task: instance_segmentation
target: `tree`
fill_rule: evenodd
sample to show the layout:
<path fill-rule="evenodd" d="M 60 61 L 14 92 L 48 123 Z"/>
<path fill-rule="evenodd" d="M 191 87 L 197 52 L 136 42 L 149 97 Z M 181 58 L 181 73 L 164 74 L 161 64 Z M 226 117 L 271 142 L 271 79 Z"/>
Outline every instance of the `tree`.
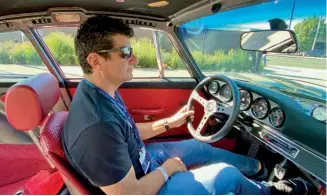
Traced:
<path fill-rule="evenodd" d="M 316 16 L 312 16 L 314 17 L 307 18 L 302 21 L 298 23 L 294 26 L 294 30 L 297 36 L 299 44 L 299 50 L 302 51 L 310 51 L 312 47 L 317 30 L 318 30 L 318 34 L 317 35 L 316 43 L 326 43 L 326 28 L 325 19 L 320 18 Z M 318 29 L 319 23 L 320 20 L 320 25 L 319 29 Z"/>

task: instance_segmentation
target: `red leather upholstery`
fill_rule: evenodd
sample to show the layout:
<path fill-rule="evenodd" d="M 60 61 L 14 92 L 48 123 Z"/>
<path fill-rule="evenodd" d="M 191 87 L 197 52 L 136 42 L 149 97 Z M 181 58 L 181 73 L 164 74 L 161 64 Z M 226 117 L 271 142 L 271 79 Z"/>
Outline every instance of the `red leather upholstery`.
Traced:
<path fill-rule="evenodd" d="M 41 129 L 40 143 L 43 150 L 48 159 L 52 162 L 64 178 L 66 183 L 71 183 L 70 191 L 72 191 L 76 194 L 90 194 L 86 189 L 83 184 L 78 181 L 78 179 L 69 163 L 65 157 L 64 152 L 61 141 L 61 134 L 63 130 L 64 124 L 68 116 L 68 112 L 57 112 L 59 113 L 54 113 L 49 116 L 47 120 L 44 124 Z"/>
<path fill-rule="evenodd" d="M 24 131 L 32 130 L 38 126 L 58 101 L 60 96 L 60 92 L 57 80 L 51 74 L 47 73 L 38 74 L 23 81 L 18 83 L 9 89 L 6 94 L 5 110 L 9 123 L 16 129 Z"/>
<path fill-rule="evenodd" d="M 44 124 L 41 129 L 40 143 L 45 155 L 48 155 L 49 153 L 53 153 L 57 155 L 62 158 L 66 158 L 65 157 L 61 141 L 61 133 L 63 129 L 63 127 L 68 115 L 68 112 L 58 112 L 50 115 L 47 120 Z"/>
<path fill-rule="evenodd" d="M 74 170 L 67 160 L 66 160 L 61 141 L 61 135 L 68 113 L 64 112 L 52 113 L 50 116 L 49 113 L 58 101 L 60 96 L 60 89 L 57 80 L 50 73 L 45 73 L 43 74 L 39 74 L 18 83 L 9 89 L 6 94 L 6 99 L 5 103 L 6 113 L 9 123 L 15 128 L 22 131 L 29 131 L 35 129 L 42 122 L 43 124 L 41 128 L 40 144 L 44 154 L 58 170 L 62 176 L 67 186 L 72 194 L 89 194 L 85 187 L 80 183 Z"/>

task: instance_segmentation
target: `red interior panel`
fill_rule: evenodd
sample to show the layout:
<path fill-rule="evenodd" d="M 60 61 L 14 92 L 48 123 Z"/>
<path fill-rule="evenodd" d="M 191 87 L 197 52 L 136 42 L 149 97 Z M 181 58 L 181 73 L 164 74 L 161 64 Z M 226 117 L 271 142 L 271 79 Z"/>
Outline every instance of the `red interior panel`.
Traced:
<path fill-rule="evenodd" d="M 139 88 L 135 89 L 118 89 L 125 103 L 135 122 L 148 122 L 172 116 L 174 114 L 187 102 L 192 91 L 188 89 L 144 89 Z M 164 133 L 159 136 L 164 136 L 189 135 L 188 131 L 185 125 L 180 127 Z M 194 102 L 195 117 L 193 123 L 196 128 L 204 113 L 202 106 L 196 102 Z M 75 94 L 76 88 L 70 88 L 69 91 L 72 96 Z M 147 114 L 150 119 L 149 120 L 145 120 Z"/>

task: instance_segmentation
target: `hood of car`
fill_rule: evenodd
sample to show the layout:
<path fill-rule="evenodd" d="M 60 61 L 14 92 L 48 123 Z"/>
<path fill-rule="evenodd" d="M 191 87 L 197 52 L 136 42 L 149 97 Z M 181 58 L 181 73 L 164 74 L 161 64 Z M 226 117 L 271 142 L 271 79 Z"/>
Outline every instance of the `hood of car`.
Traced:
<path fill-rule="evenodd" d="M 256 85 L 282 92 L 283 93 L 287 93 L 291 94 L 295 96 L 303 96 L 307 98 L 310 98 L 321 101 L 326 101 L 326 88 L 318 84 L 303 80 L 295 78 L 295 79 L 286 78 L 282 76 L 273 76 L 260 74 L 248 73 L 226 73 L 224 74 L 236 80 L 240 80 L 255 84 Z"/>

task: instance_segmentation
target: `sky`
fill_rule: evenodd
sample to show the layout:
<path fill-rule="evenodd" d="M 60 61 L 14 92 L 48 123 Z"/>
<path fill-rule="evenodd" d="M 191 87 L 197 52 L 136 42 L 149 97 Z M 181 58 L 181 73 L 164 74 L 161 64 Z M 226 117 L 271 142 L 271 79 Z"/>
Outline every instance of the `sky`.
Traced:
<path fill-rule="evenodd" d="M 275 0 L 273 1 L 257 5 L 229 11 L 219 13 L 192 21 L 182 26 L 187 27 L 201 27 L 218 29 L 241 30 L 249 30 L 250 28 L 263 29 L 269 29 L 269 24 L 267 21 L 274 18 L 280 18 L 285 20 L 286 24 L 289 24 L 291 16 L 293 4 L 294 4 L 294 11 L 292 19 L 292 24 L 291 29 L 293 29 L 294 25 L 304 19 L 311 16 L 326 17 L 326 0 Z"/>

